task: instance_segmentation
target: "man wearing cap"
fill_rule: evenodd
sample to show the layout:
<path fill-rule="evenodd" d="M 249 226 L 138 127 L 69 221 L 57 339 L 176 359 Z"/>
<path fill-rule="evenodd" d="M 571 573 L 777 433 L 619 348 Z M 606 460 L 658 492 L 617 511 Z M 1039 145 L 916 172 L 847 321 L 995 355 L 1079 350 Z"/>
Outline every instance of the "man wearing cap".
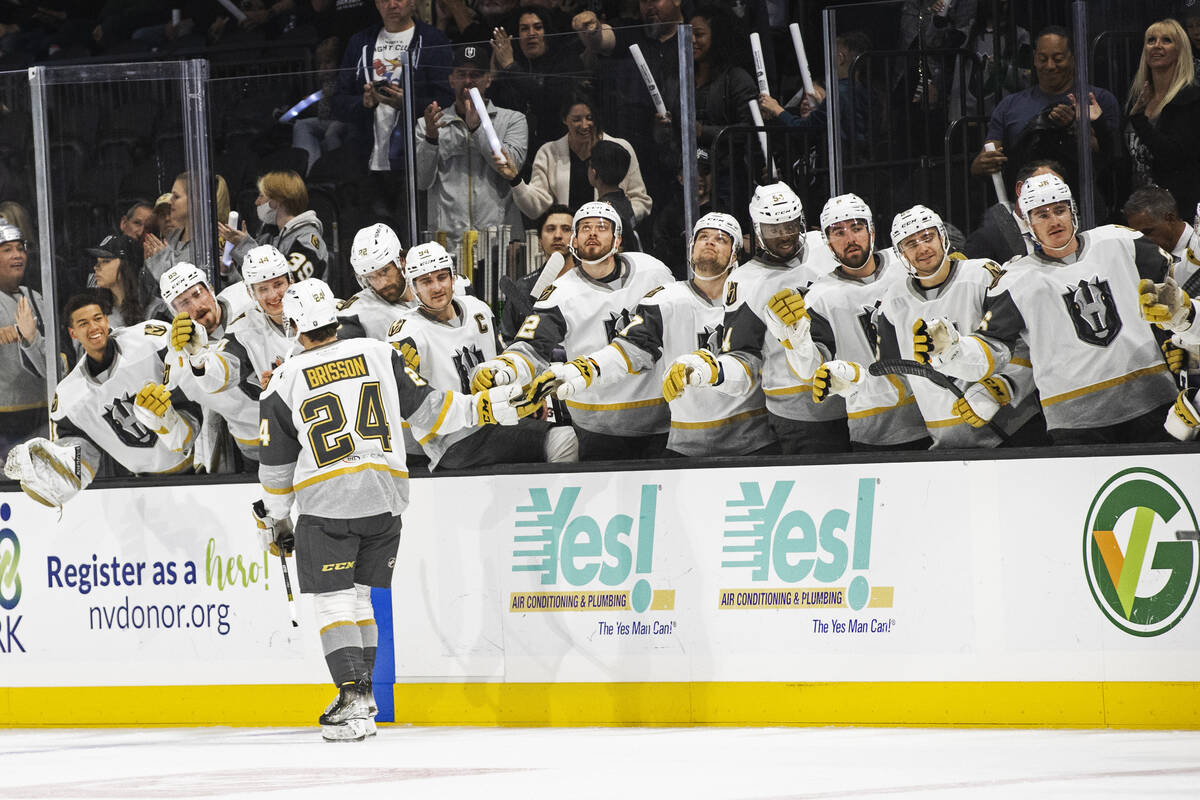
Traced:
<path fill-rule="evenodd" d="M 369 171 L 374 192 L 386 206 L 405 199 L 401 179 L 405 168 L 406 130 L 402 110 L 404 101 L 401 53 L 407 51 L 412 67 L 413 108 L 418 112 L 433 101 L 448 102 L 451 95 L 446 79 L 451 63 L 448 38 L 436 28 L 414 18 L 414 0 L 374 0 L 381 22 L 351 36 L 343 55 L 337 84 L 332 100 L 334 117 L 350 126 L 349 145 L 357 154 L 356 161 Z"/>
<path fill-rule="evenodd" d="M 151 318 L 170 319 L 164 303 L 157 294 L 148 296 L 148 280 L 139 278 L 142 250 L 141 245 L 122 233 L 114 233 L 106 236 L 94 247 L 86 248 L 86 254 L 96 259 L 92 274 L 88 278 L 88 285 L 107 290 L 112 296 L 112 308 L 109 314 L 110 325 L 114 328 L 136 323 Z"/>
<path fill-rule="evenodd" d="M 477 44 L 455 47 L 455 64 L 448 80 L 455 96 L 453 106 L 443 109 L 436 101 L 425 107 L 423 117 L 416 125 L 416 171 L 418 188 L 428 191 L 428 228 L 449 233 L 450 240 L 455 246 L 466 229 L 481 230 L 489 226 L 507 224 L 519 231 L 522 220 L 511 194 L 511 187 L 496 169 L 496 158 L 469 92 L 475 87 L 485 99 L 487 112 L 506 159 L 520 167 L 526 157 L 528 137 L 527 123 L 523 114 L 496 106 L 485 97 L 491 81 L 489 48 Z"/>
<path fill-rule="evenodd" d="M 154 214 L 154 208 L 146 200 L 136 200 L 122 216 L 119 225 L 120 233 L 129 239 L 134 246 L 129 249 L 133 265 L 140 270 L 144 261 L 143 241 L 148 225 L 152 225 Z"/>
<path fill-rule="evenodd" d="M 46 429 L 47 394 L 43 376 L 45 371 L 43 326 L 41 310 L 42 298 L 36 291 L 22 285 L 27 265 L 26 247 L 21 231 L 13 225 L 0 224 L 0 459 L 17 442 Z"/>

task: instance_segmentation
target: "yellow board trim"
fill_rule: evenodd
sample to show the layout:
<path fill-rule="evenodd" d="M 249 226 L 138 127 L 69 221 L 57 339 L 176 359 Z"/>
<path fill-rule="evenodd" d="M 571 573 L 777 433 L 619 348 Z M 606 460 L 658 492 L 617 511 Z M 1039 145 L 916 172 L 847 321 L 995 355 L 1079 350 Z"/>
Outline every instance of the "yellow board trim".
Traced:
<path fill-rule="evenodd" d="M 1047 398 L 1042 398 L 1041 403 L 1043 408 L 1108 388 L 1152 374 L 1169 370 L 1167 365 L 1163 363 L 1131 372 L 1131 373 Z"/>
<path fill-rule="evenodd" d="M 672 420 L 670 424 L 671 428 L 676 429 L 685 429 L 689 430 L 708 429 L 724 426 L 763 415 L 767 413 L 765 408 L 754 409 L 726 418 L 714 421 L 700 422 L 685 422 Z"/>
<path fill-rule="evenodd" d="M 569 400 L 565 401 L 568 407 L 582 410 L 593 411 L 612 411 L 651 407 L 659 405 L 666 404 L 666 400 L 662 396 L 654 399 L 612 404 L 598 404 L 582 403 Z"/>
<path fill-rule="evenodd" d="M 783 682 L 579 683 L 443 683 L 397 684 L 392 688 L 397 719 L 402 724 L 502 726 L 685 725 L 761 726 L 849 725 L 978 727 L 985 726 L 1159 729 L 1200 729 L 1200 682 L 928 682 L 787 683 Z M 141 727 L 161 725 L 305 726 L 315 728 L 316 713 L 327 704 L 334 690 L 330 684 L 285 686 L 269 685 L 121 687 L 25 687 L 0 689 L 0 723 L 7 727 Z"/>

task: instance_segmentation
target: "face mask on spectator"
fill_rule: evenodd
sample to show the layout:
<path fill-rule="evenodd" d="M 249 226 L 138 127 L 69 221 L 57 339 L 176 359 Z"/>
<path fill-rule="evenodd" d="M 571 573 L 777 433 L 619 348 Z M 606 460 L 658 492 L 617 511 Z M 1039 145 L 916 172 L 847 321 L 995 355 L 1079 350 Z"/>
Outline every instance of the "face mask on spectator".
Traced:
<path fill-rule="evenodd" d="M 256 206 L 257 215 L 260 221 L 266 225 L 272 225 L 276 224 L 277 216 L 277 210 L 271 207 L 268 201 Z"/>

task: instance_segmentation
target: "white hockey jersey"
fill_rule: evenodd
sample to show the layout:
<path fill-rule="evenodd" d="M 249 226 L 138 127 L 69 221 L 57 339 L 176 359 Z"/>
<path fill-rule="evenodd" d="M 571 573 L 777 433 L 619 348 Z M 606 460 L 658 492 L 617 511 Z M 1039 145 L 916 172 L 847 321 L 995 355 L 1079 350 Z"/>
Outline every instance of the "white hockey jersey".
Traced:
<path fill-rule="evenodd" d="M 614 357 L 602 352 L 595 357 L 602 362 L 600 380 L 604 383 L 653 370 L 657 364 L 668 365 L 677 357 L 702 348 L 718 354 L 723 337 L 724 306 L 699 292 L 692 281 L 672 283 L 652 291 L 643 298 L 630 325 L 617 333 L 611 345 L 620 354 Z M 669 450 L 688 456 L 723 456 L 748 454 L 767 446 L 774 440 L 768 427 L 763 392 L 756 376 L 750 391 L 744 395 L 732 396 L 713 389 L 690 389 L 670 404 L 670 428 L 667 444 Z M 617 372 L 611 377 L 605 372 Z"/>
<path fill-rule="evenodd" d="M 470 375 L 481 362 L 495 358 L 498 349 L 494 316 L 490 307 L 482 301 L 471 296 L 455 296 L 454 302 L 458 315 L 453 322 L 439 322 L 418 310 L 396 321 L 387 340 L 399 351 L 402 344 L 409 344 L 415 351 L 420 362 L 415 371 L 435 389 L 471 394 Z M 435 467 L 448 447 L 480 430 L 474 427 L 438 435 L 434 434 L 418 440 L 430 459 L 431 467 Z"/>
<path fill-rule="evenodd" d="M 112 365 L 95 377 L 89 372 L 87 358 L 82 358 L 58 386 L 51 408 L 51 431 L 53 439 L 67 444 L 82 444 L 82 465 L 89 474 L 87 481 L 95 477 L 102 453 L 107 453 L 123 467 L 134 474 L 171 474 L 188 469 L 192 464 L 192 445 L 199 428 L 200 416 L 182 391 L 172 392 L 172 404 L 190 430 L 182 450 L 172 450 L 153 432 L 139 422 L 133 410 L 136 394 L 148 383 L 164 383 L 164 358 L 168 352 L 169 328 L 164 322 L 149 321 L 111 331 L 110 341 L 116 352 Z"/>
<path fill-rule="evenodd" d="M 914 356 L 912 327 L 918 319 L 950 318 L 960 332 L 972 332 L 983 320 L 983 308 L 987 291 L 1003 274 L 1002 268 L 994 262 L 984 259 L 962 260 L 952 259 L 949 274 L 944 283 L 932 290 L 923 290 L 914 277 L 893 283 L 884 297 L 877 319 L 881 357 L 912 360 Z M 909 377 L 908 382 L 936 448 L 996 447 L 1001 439 L 988 427 L 974 428 L 952 412 L 957 396 L 947 389 L 921 377 Z M 1023 346 L 1000 372 L 1014 388 L 1012 402 L 997 413 L 993 422 L 1008 434 L 1014 433 L 1038 411 L 1030 360 Z M 966 390 L 968 384 L 960 380 L 958 388 Z"/>
<path fill-rule="evenodd" d="M 225 336 L 205 353 L 203 369 L 192 368 L 181 354 L 173 354 L 177 363 L 172 375 L 179 375 L 178 384 L 205 409 L 214 411 L 226 420 L 230 434 L 243 454 L 254 460 L 258 459 L 259 398 L 262 393 L 260 376 L 302 349 L 298 342 L 285 334 L 258 306 L 254 306 L 233 320 L 225 330 Z"/>
<path fill-rule="evenodd" d="M 776 264 L 755 258 L 736 268 L 726 281 L 721 362 L 727 376 L 739 369 L 744 370 L 756 384 L 760 373 L 767 411 L 780 417 L 807 422 L 837 420 L 845 417 L 845 405 L 840 397 L 833 397 L 820 405 L 812 401 L 811 381 L 802 379 L 789 367 L 783 346 L 770 332 L 763 321 L 769 299 L 779 291 L 786 289 L 806 294 L 812 285 L 825 274 L 813 268 L 808 261 L 793 260 L 784 264 Z"/>
<path fill-rule="evenodd" d="M 1048 429 L 1077 429 L 1103 427 L 1127 421 L 1170 402 L 1177 394 L 1152 327 L 1140 317 L 1137 284 L 1142 276 L 1161 283 L 1171 262 L 1171 257 L 1145 238 L 1107 235 L 1102 230 L 1080 233 L 1078 251 L 1066 260 L 1050 259 L 1039 252 L 1015 261 L 988 296 L 984 320 L 976 334 L 988 347 L 997 370 L 1007 364 L 1019 339 L 1025 340 Z"/>
<path fill-rule="evenodd" d="M 811 320 L 812 338 L 826 361 L 834 359 L 857 362 L 864 370 L 877 359 L 878 336 L 875 321 L 877 309 L 892 286 L 902 282 L 907 274 L 889 250 L 874 253 L 876 271 L 866 279 L 849 278 L 839 269 L 814 283 L 806 298 Z M 873 377 L 867 374 L 854 393 L 845 400 L 851 441 L 876 446 L 898 445 L 927 437 L 924 422 L 905 380 L 898 376 Z"/>
<path fill-rule="evenodd" d="M 294 502 L 299 513 L 335 519 L 353 519 L 387 513 L 399 515 L 408 503 L 408 470 L 399 425 L 407 418 L 418 438 L 476 425 L 475 401 L 471 396 L 435 390 L 406 365 L 400 354 L 384 342 L 363 338 L 338 340 L 295 354 L 276 370 L 260 400 L 260 479 L 269 513 L 278 519 L 288 515 Z"/>
<path fill-rule="evenodd" d="M 609 343 L 618 331 L 628 326 L 640 301 L 649 290 L 675 282 L 671 272 L 661 261 L 643 253 L 624 253 L 617 256 L 620 276 L 609 282 L 593 280 L 578 267 L 557 278 L 543 293 L 516 333 L 515 340 L 506 352 L 519 356 L 534 376 L 552 362 L 588 355 Z M 618 436 L 638 436 L 662 433 L 668 430 L 668 408 L 662 393 L 663 365 L 659 365 L 639 375 L 611 386 L 592 386 L 566 401 L 575 425 L 590 432 Z M 556 356 L 554 350 L 560 347 L 566 352 Z"/>
<path fill-rule="evenodd" d="M 417 306 L 416 302 L 389 303 L 368 287 L 360 291 L 343 302 L 339 309 L 338 316 L 344 330 L 340 338 L 351 338 L 355 336 L 362 336 L 383 341 L 389 337 L 391 328 L 397 320 L 413 311 Z"/>

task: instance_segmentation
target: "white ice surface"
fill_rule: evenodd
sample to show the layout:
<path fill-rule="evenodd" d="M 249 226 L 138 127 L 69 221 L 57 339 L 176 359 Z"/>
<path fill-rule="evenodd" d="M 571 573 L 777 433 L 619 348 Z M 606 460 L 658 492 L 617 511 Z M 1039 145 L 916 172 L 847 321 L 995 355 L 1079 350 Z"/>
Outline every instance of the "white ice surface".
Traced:
<path fill-rule="evenodd" d="M 0 732 L 0 798 L 286 798 L 290 800 L 345 798 L 515 798 L 544 800 L 594 798 L 625 800 L 693 798 L 1117 798 L 1200 797 L 1200 732 L 802 728 L 441 728 L 381 727 L 378 737 L 362 743 L 323 743 L 316 729 L 197 728 L 189 729 L 15 730 Z"/>

